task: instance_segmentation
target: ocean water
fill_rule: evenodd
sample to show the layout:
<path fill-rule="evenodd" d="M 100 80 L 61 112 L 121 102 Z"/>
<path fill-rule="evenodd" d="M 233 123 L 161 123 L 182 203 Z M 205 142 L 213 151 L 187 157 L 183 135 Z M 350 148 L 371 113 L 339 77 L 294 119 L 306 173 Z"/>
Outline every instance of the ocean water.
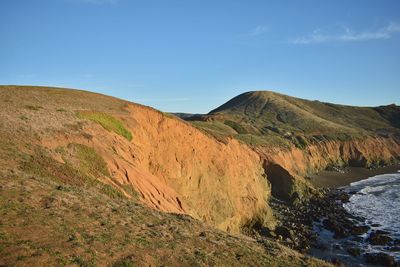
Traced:
<path fill-rule="evenodd" d="M 374 266 L 366 263 L 363 257 L 363 253 L 370 253 L 383 252 L 392 256 L 398 261 L 400 261 L 400 251 L 389 251 L 387 246 L 372 246 L 367 240 L 371 231 L 378 230 L 383 230 L 389 232 L 388 235 L 394 239 L 400 239 L 400 172 L 396 173 L 379 175 L 353 183 L 348 186 L 340 188 L 350 194 L 350 201 L 342 205 L 348 212 L 361 220 L 357 220 L 357 225 L 367 225 L 372 228 L 369 232 L 361 236 L 358 242 L 351 237 L 336 239 L 333 233 L 325 228 L 321 221 L 314 224 L 314 230 L 318 235 L 317 243 L 326 248 L 322 249 L 317 247 L 310 250 L 310 254 L 321 259 L 330 260 L 334 258 L 339 260 L 347 266 L 358 266 L 362 267 L 367 266 Z M 350 243 L 350 247 L 356 247 L 360 248 L 362 252 L 360 256 L 355 257 L 350 255 L 346 250 Z"/>
<path fill-rule="evenodd" d="M 391 237 L 395 239 L 400 239 L 400 172 L 396 173 L 379 175 L 367 179 L 352 183 L 343 189 L 351 194 L 350 202 L 344 204 L 344 208 L 350 213 L 354 215 L 359 216 L 365 219 L 365 224 L 369 225 L 374 230 L 384 230 L 389 232 Z M 372 246 L 367 243 L 365 243 L 363 248 L 369 252 L 384 252 L 393 256 L 398 260 L 400 260 L 400 252 L 391 252 L 386 250 L 385 247 L 376 246 Z"/>

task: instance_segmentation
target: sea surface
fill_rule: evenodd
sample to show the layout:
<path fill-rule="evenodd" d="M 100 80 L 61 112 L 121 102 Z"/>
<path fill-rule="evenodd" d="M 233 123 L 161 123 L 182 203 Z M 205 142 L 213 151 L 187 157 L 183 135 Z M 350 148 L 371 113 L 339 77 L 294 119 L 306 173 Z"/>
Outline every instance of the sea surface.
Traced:
<path fill-rule="evenodd" d="M 351 193 L 350 202 L 344 204 L 344 208 L 350 213 L 365 219 L 365 223 L 375 230 L 383 230 L 389 232 L 389 235 L 394 239 L 400 239 L 400 172 L 396 172 L 398 173 L 378 175 L 367 179 L 352 183 L 344 189 L 349 193 Z M 368 252 L 384 252 L 393 256 L 398 260 L 400 260 L 400 252 L 391 252 L 386 250 L 385 247 L 364 244 L 363 248 Z"/>
<path fill-rule="evenodd" d="M 352 238 L 335 239 L 333 233 L 323 227 L 321 222 L 315 224 L 314 229 L 319 235 L 318 242 L 323 245 L 326 249 L 313 249 L 309 252 L 312 255 L 327 260 L 335 258 L 341 261 L 347 266 L 372 266 L 365 263 L 363 256 L 353 257 L 347 253 L 346 247 L 357 247 L 361 249 L 362 253 L 370 253 L 383 252 L 392 256 L 398 261 L 400 261 L 400 251 L 389 251 L 387 246 L 373 246 L 366 241 L 371 231 L 380 230 L 387 231 L 389 236 L 393 239 L 400 239 L 400 170 L 397 173 L 385 174 L 374 176 L 367 179 L 352 183 L 348 186 L 340 188 L 349 193 L 350 197 L 349 202 L 343 204 L 344 208 L 351 214 L 361 219 L 360 225 L 367 225 L 372 228 L 369 232 L 361 236 L 360 240 L 356 241 Z"/>

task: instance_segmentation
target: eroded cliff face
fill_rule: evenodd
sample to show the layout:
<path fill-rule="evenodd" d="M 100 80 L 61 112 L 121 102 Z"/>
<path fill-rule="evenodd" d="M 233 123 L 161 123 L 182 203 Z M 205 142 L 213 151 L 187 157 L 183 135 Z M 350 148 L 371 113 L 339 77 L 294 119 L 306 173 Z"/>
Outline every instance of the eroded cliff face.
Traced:
<path fill-rule="evenodd" d="M 310 145 L 303 149 L 300 149 L 294 146 L 289 149 L 277 148 L 260 148 L 256 149 L 260 156 L 265 159 L 264 166 L 267 175 L 272 187 L 272 193 L 276 196 L 287 200 L 291 200 L 302 195 L 306 195 L 312 191 L 309 184 L 304 178 L 312 174 L 325 169 L 329 166 L 347 166 L 366 167 L 366 168 L 388 164 L 392 164 L 398 160 L 400 156 L 400 143 L 393 138 L 373 137 L 368 138 L 348 141 L 325 141 Z"/>
<path fill-rule="evenodd" d="M 105 161 L 109 174 L 96 178 L 118 189 L 126 196 L 130 196 L 129 190 L 133 187 L 138 193 L 140 199 L 150 207 L 168 212 L 186 213 L 221 229 L 238 233 L 242 227 L 254 223 L 260 223 L 265 226 L 274 226 L 274 219 L 267 202 L 271 193 L 280 198 L 291 201 L 307 196 L 314 190 L 304 177 L 330 165 L 342 165 L 346 164 L 368 166 L 372 164 L 389 163 L 400 156 L 400 146 L 396 139 L 371 137 L 363 140 L 347 141 L 329 141 L 317 143 L 301 149 L 294 146 L 289 149 L 277 147 L 252 148 L 232 138 L 227 138 L 223 143 L 193 127 L 189 123 L 147 107 L 104 96 L 81 92 L 44 90 L 40 89 L 18 95 L 9 91 L 4 91 L 11 100 L 6 103 L 21 103 L 29 107 L 43 105 L 35 110 L 9 104 L 2 114 L 3 130 L 10 129 L 10 140 L 32 143 L 38 138 L 38 143 L 48 149 L 53 158 L 60 162 L 65 162 L 66 155 L 61 155 L 56 149 L 66 148 L 71 144 L 81 144 L 94 149 Z M 83 111 L 104 112 L 119 120 L 133 135 L 130 141 L 92 121 L 80 118 L 76 113 Z M 20 120 L 21 114 L 29 117 L 29 121 Z M 60 112 L 60 107 L 67 111 Z M 18 127 L 18 131 L 11 130 Z"/>
<path fill-rule="evenodd" d="M 58 265 L 62 262 L 89 264 L 100 262 L 109 265 L 119 265 L 133 262 L 145 265 L 186 265 L 215 263 L 219 265 L 240 266 L 246 263 L 262 266 L 273 264 L 281 266 L 325 266 L 324 262 L 310 259 L 275 242 L 267 240 L 261 244 L 253 239 L 242 236 L 225 234 L 187 216 L 160 213 L 138 204 L 139 199 L 151 208 L 168 212 L 189 214 L 214 226 L 233 232 L 239 232 L 242 226 L 252 223 L 267 225 L 273 224 L 272 215 L 267 203 L 271 191 L 262 166 L 263 159 L 253 150 L 233 139 L 221 143 L 197 130 L 185 122 L 149 108 L 106 96 L 74 90 L 34 87 L 0 86 L 0 158 L 2 222 L 0 246 L 6 249 L 0 251 L 0 261 L 8 265 L 19 264 L 32 266 L 36 262 L 45 265 Z M 214 255 L 213 251 L 225 251 L 220 255 Z"/>
<path fill-rule="evenodd" d="M 133 139 L 129 141 L 118 135 L 104 130 L 101 126 L 91 122 L 87 122 L 84 127 L 85 135 L 60 135 L 43 140 L 44 145 L 51 148 L 64 147 L 71 143 L 78 143 L 93 147 L 105 161 L 111 174 L 111 179 L 105 178 L 105 182 L 118 186 L 120 184 L 131 184 L 138 191 L 143 202 L 149 206 L 167 212 L 186 213 L 221 229 L 233 232 L 239 232 L 242 226 L 256 221 L 266 226 L 270 226 L 274 224 L 272 213 L 267 203 L 271 191 L 262 166 L 262 160 L 259 155 L 247 146 L 231 138 L 227 143 L 222 143 L 194 128 L 189 124 L 177 118 L 168 116 L 156 110 L 139 105 L 129 104 L 126 109 L 128 112 L 122 116 L 116 113 L 133 135 Z M 119 187 L 123 192 L 123 187 Z"/>
<path fill-rule="evenodd" d="M 131 115 L 133 127 L 131 127 L 132 133 L 135 137 L 133 143 L 140 148 L 141 152 L 139 158 L 140 166 L 159 178 L 180 194 L 182 203 L 187 207 L 186 211 L 193 216 L 207 222 L 212 222 L 222 229 L 226 229 L 230 231 L 238 231 L 240 226 L 258 216 L 263 223 L 273 220 L 266 202 L 270 194 L 270 190 L 261 163 L 260 157 L 248 147 L 231 138 L 226 144 L 217 141 L 182 121 L 175 118 L 170 118 L 161 113 L 148 108 L 136 105 L 130 105 L 128 109 Z"/>
<path fill-rule="evenodd" d="M 301 149 L 294 146 L 289 149 L 278 147 L 258 148 L 254 149 L 232 138 L 222 143 L 198 130 L 186 122 L 141 105 L 128 104 L 125 114 L 115 114 L 132 133 L 133 138 L 131 142 L 118 135 L 107 131 L 97 124 L 89 122 L 84 125 L 85 135 L 61 135 L 41 141 L 48 147 L 55 148 L 73 143 L 80 143 L 94 148 L 104 159 L 111 174 L 111 179 L 104 176 L 104 182 L 117 186 L 123 193 L 125 188 L 118 185 L 132 185 L 138 192 L 142 201 L 150 207 L 168 212 L 186 213 L 221 229 L 233 232 L 240 232 L 241 228 L 256 222 L 271 228 L 276 224 L 268 204 L 268 199 L 271 194 L 286 201 L 295 201 L 309 196 L 315 191 L 304 177 L 330 166 L 354 165 L 366 167 L 375 164 L 390 163 L 400 156 L 400 144 L 393 139 L 371 137 L 363 140 L 345 141 L 329 141 L 317 143 Z"/>

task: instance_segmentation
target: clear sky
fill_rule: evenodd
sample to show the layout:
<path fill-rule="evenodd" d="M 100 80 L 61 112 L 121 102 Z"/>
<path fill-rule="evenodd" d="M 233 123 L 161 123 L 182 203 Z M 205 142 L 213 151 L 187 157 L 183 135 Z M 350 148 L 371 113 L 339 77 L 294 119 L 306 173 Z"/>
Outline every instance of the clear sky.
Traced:
<path fill-rule="evenodd" d="M 307 0 L 277 1 L 253 0 L 0 0 L 0 84 L 16 84 L 43 85 L 76 88 L 99 92 L 155 107 L 161 110 L 205 113 L 242 92 L 253 90 L 271 90 L 298 97 L 337 103 L 368 106 L 395 103 L 400 104 L 400 1 L 396 0 Z"/>

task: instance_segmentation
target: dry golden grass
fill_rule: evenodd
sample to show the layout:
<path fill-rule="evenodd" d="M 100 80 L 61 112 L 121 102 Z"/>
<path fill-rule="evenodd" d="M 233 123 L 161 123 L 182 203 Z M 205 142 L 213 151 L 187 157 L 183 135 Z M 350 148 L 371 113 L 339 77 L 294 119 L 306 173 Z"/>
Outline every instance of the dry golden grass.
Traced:
<path fill-rule="evenodd" d="M 146 266 L 150 265 L 159 266 L 303 266 L 319 266 L 324 263 L 303 256 L 273 243 L 267 243 L 263 246 L 248 238 L 241 236 L 230 235 L 207 226 L 187 216 L 162 213 L 144 207 L 138 203 L 127 199 L 110 197 L 95 187 L 82 187 L 23 172 L 2 172 L 0 182 L 1 189 L 0 200 L 0 265 L 37 266 L 62 266 L 66 265 L 89 266 Z"/>

